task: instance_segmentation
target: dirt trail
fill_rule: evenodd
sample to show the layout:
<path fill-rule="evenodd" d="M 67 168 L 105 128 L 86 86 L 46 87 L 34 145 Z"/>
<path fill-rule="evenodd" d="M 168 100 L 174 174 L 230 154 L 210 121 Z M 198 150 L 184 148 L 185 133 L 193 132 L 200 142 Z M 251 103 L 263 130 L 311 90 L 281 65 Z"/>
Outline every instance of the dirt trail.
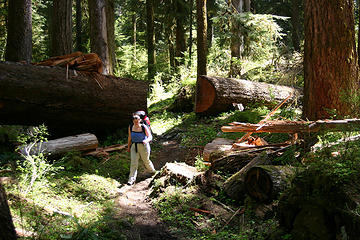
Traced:
<path fill-rule="evenodd" d="M 120 188 L 119 195 L 116 202 L 118 208 L 118 212 L 115 217 L 122 222 L 124 227 L 123 233 L 126 237 L 127 240 L 156 240 L 167 239 L 165 240 L 179 239 L 172 235 L 171 235 L 165 224 L 161 222 L 155 209 L 151 206 L 151 202 L 147 196 L 149 189 L 149 184 L 151 180 L 151 176 L 144 176 L 143 174 L 139 173 L 136 184 L 132 186 L 126 185 Z M 162 145 L 160 150 L 151 157 L 156 170 L 160 170 L 167 162 L 172 162 L 176 161 L 179 162 L 184 161 L 186 154 L 186 149 L 180 147 L 177 141 L 164 139 L 158 143 Z"/>

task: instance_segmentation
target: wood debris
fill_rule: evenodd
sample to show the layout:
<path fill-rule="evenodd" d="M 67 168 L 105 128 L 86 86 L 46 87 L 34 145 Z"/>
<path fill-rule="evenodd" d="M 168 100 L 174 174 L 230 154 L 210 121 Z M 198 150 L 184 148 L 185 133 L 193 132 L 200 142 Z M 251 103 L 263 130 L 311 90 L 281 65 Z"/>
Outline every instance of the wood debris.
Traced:
<path fill-rule="evenodd" d="M 103 71 L 103 65 L 101 60 L 96 53 L 91 53 L 85 54 L 79 51 L 66 55 L 53 57 L 43 61 L 37 63 L 33 63 L 33 65 L 48 66 L 57 66 L 64 67 L 68 69 L 74 69 L 80 71 L 95 72 L 102 73 Z"/>

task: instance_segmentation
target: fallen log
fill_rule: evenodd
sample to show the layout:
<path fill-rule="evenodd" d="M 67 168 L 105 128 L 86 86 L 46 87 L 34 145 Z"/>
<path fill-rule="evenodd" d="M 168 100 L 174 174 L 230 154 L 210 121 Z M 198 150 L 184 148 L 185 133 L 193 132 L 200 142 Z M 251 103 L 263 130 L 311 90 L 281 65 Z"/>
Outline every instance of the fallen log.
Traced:
<path fill-rule="evenodd" d="M 284 121 L 280 120 L 272 121 L 267 121 L 262 124 L 255 124 L 234 122 L 230 124 L 232 126 L 224 126 L 220 129 L 224 132 L 254 132 L 287 133 L 298 133 L 302 132 L 306 133 L 309 132 L 332 131 L 360 131 L 360 119 L 345 119 L 343 120 L 329 120 L 307 121 Z"/>
<path fill-rule="evenodd" d="M 284 190 L 290 185 L 291 181 L 294 176 L 295 172 L 293 167 L 287 166 L 261 165 L 259 165 L 248 170 L 244 179 L 245 190 L 248 195 L 253 199 L 259 202 L 268 202 L 277 198 L 280 192 Z"/>
<path fill-rule="evenodd" d="M 259 82 L 255 82 L 230 78 L 226 78 L 203 76 L 199 76 L 197 80 L 197 84 L 195 104 L 195 113 L 210 115 L 229 110 L 233 107 L 233 103 L 239 103 L 244 104 L 260 102 L 271 106 L 279 102 L 280 102 L 291 94 L 293 97 L 290 99 L 294 101 L 302 95 L 301 90 L 285 86 L 276 85 Z"/>
<path fill-rule="evenodd" d="M 129 123 L 132 112 L 141 109 L 146 110 L 148 86 L 147 82 L 93 73 L 82 72 L 55 67 L 36 66 L 6 62 L 0 62 L 0 124 L 7 125 L 39 125 L 43 123 L 47 125 L 51 134 L 56 133 L 57 137 L 66 136 L 88 132 L 92 132 L 99 136 L 121 127 L 126 127 Z"/>
<path fill-rule="evenodd" d="M 242 201 L 245 197 L 245 187 L 244 182 L 245 176 L 249 169 L 250 169 L 254 166 L 267 164 L 271 164 L 271 162 L 268 156 L 269 155 L 266 155 L 260 154 L 249 162 L 248 164 L 239 171 L 226 180 L 224 184 L 224 192 L 231 198 L 237 201 Z"/>
<path fill-rule="evenodd" d="M 72 136 L 51 140 L 45 142 L 41 142 L 34 144 L 30 144 L 26 146 L 20 148 L 20 152 L 24 155 L 29 155 L 41 153 L 55 155 L 63 154 L 67 152 L 74 151 L 83 151 L 96 149 L 98 146 L 98 142 L 97 137 L 93 134 L 87 133 L 79 135 Z"/>

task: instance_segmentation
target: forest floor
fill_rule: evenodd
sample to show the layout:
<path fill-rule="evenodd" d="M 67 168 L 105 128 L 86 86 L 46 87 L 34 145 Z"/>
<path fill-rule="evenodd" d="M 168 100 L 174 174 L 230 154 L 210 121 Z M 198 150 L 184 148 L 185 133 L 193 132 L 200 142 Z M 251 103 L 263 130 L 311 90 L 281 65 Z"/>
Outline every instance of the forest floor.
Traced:
<path fill-rule="evenodd" d="M 158 216 L 156 209 L 154 209 L 151 203 L 151 199 L 148 198 L 149 184 L 151 180 L 151 176 L 141 172 L 138 175 L 136 184 L 132 186 L 125 185 L 120 188 L 119 192 L 119 196 L 116 201 L 116 204 L 118 211 L 115 215 L 115 218 L 122 222 L 123 232 L 127 240 L 137 240 L 144 239 L 148 240 L 175 239 L 180 239 L 177 237 L 172 235 L 167 227 Z M 170 140 L 165 138 L 161 138 L 154 141 L 161 146 L 151 157 L 156 170 L 160 170 L 167 162 L 186 162 L 187 150 L 181 147 L 177 140 Z"/>

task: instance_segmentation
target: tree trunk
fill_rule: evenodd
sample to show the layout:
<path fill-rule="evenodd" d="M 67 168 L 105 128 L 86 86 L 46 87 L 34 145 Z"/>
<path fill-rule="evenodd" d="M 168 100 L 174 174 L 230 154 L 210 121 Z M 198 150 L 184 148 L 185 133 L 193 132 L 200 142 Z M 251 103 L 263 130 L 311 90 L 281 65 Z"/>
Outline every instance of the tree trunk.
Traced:
<path fill-rule="evenodd" d="M 153 82 L 155 76 L 156 70 L 155 65 L 156 61 L 155 54 L 155 40 L 154 19 L 154 0 L 146 0 L 146 19 L 147 39 L 148 59 L 148 78 L 149 82 Z"/>
<path fill-rule="evenodd" d="M 249 169 L 253 167 L 258 165 L 269 164 L 271 163 L 267 155 L 262 155 L 260 154 L 249 162 L 248 164 L 239 171 L 226 180 L 224 184 L 224 192 L 231 198 L 235 200 L 239 201 L 245 198 L 245 187 L 244 182 L 245 176 Z"/>
<path fill-rule="evenodd" d="M 5 190 L 0 181 L 0 239 L 3 240 L 10 240 L 17 239 L 14 225 L 12 219 L 9 207 L 7 201 Z"/>
<path fill-rule="evenodd" d="M 192 52 L 193 36 L 192 32 L 193 30 L 193 0 L 190 0 L 190 9 L 189 20 L 190 18 L 189 25 L 189 66 L 191 66 L 192 60 Z"/>
<path fill-rule="evenodd" d="M 206 67 L 207 63 L 207 46 L 206 42 L 207 38 L 207 21 L 206 4 L 207 0 L 196 0 L 197 10 L 197 76 L 204 75 L 208 74 L 207 73 Z"/>
<path fill-rule="evenodd" d="M 115 40 L 115 5 L 114 0 L 106 0 L 106 16 L 107 36 L 108 41 L 109 61 L 109 74 L 113 74 L 116 62 L 116 58 L 115 53 L 116 49 Z"/>
<path fill-rule="evenodd" d="M 133 13 L 132 18 L 133 34 L 132 43 L 134 50 L 133 49 L 134 53 L 133 55 L 135 61 L 137 58 L 137 18 L 136 13 Z"/>
<path fill-rule="evenodd" d="M 241 58 L 241 54 L 243 50 L 243 37 L 240 32 L 240 27 L 235 20 L 230 21 L 231 41 L 230 45 L 231 57 L 231 61 L 230 66 L 229 77 L 240 77 L 241 75 L 241 69 L 239 65 L 236 61 L 237 61 Z M 235 15 L 239 14 L 243 12 L 243 0 L 232 0 L 228 2 L 231 9 L 231 12 Z"/>
<path fill-rule="evenodd" d="M 292 29 L 291 33 L 293 46 L 296 51 L 300 52 L 300 25 L 300 15 L 299 17 L 301 1 L 299 0 L 292 0 L 292 6 L 291 17 Z"/>
<path fill-rule="evenodd" d="M 268 202 L 277 198 L 281 192 L 290 186 L 291 181 L 295 174 L 294 168 L 287 166 L 260 165 L 259 165 L 251 168 L 247 172 L 244 181 L 246 192 L 249 196 L 257 201 L 262 202 Z"/>
<path fill-rule="evenodd" d="M 195 107 L 195 112 L 203 114 L 215 114 L 221 112 L 230 110 L 233 106 L 233 103 L 240 103 L 245 104 L 257 102 L 263 102 L 268 105 L 272 105 L 276 102 L 280 102 L 291 94 L 292 94 L 292 101 L 302 94 L 299 90 L 289 87 L 257 82 L 228 78 L 213 77 L 203 76 L 199 76 L 197 82 L 197 87 Z"/>
<path fill-rule="evenodd" d="M 52 16 L 51 46 L 51 56 L 57 56 L 69 54 L 72 52 L 72 0 L 53 0 Z"/>
<path fill-rule="evenodd" d="M 76 0 L 76 47 L 77 51 L 85 52 L 85 51 L 82 45 L 83 45 L 82 32 L 82 6 L 81 1 L 83 0 Z"/>
<path fill-rule="evenodd" d="M 60 136 L 65 136 L 87 132 L 99 134 L 122 127 L 126 127 L 129 123 L 132 112 L 141 109 L 147 110 L 147 96 L 148 84 L 142 81 L 138 81 L 93 73 L 82 72 L 70 70 L 67 72 L 64 68 L 35 66 L 10 63 L 0 63 L 0 124 L 36 125 L 44 123 Z"/>
<path fill-rule="evenodd" d="M 98 147 L 98 142 L 97 137 L 93 134 L 88 133 L 72 136 L 51 140 L 46 142 L 38 143 L 30 149 L 30 145 L 25 146 L 20 148 L 21 153 L 25 155 L 28 154 L 32 155 L 40 153 L 49 154 L 49 153 L 53 156 L 57 156 L 61 154 L 64 154 L 71 151 L 84 151 L 93 150 Z"/>
<path fill-rule="evenodd" d="M 10 61 L 24 61 L 28 63 L 31 62 L 32 54 L 32 23 L 31 0 L 10 0 L 8 6 L 8 17 L 7 36 L 7 40 L 5 56 L 5 60 Z"/>
<path fill-rule="evenodd" d="M 304 101 L 303 112 L 304 118 L 310 120 L 323 119 L 331 117 L 335 110 L 337 118 L 351 114 L 350 103 L 345 101 L 356 87 L 356 83 L 358 83 L 358 74 L 357 55 L 355 41 L 354 14 L 353 13 L 353 1 L 347 0 L 332 1 L 318 0 L 305 0 L 305 45 L 304 68 Z"/>
<path fill-rule="evenodd" d="M 176 65 L 178 66 L 184 63 L 184 54 L 186 51 L 186 45 L 185 30 L 184 25 L 186 13 L 184 0 L 178 0 L 175 2 L 176 16 Z"/>
<path fill-rule="evenodd" d="M 109 46 L 110 40 L 108 34 L 109 29 L 108 28 L 108 24 L 106 12 L 106 6 L 107 0 L 88 0 L 89 8 L 90 30 L 90 39 L 91 51 L 99 55 L 99 56 L 102 61 L 104 66 L 103 70 L 103 74 L 110 75 L 112 74 L 113 65 L 111 67 L 111 59 Z"/>

